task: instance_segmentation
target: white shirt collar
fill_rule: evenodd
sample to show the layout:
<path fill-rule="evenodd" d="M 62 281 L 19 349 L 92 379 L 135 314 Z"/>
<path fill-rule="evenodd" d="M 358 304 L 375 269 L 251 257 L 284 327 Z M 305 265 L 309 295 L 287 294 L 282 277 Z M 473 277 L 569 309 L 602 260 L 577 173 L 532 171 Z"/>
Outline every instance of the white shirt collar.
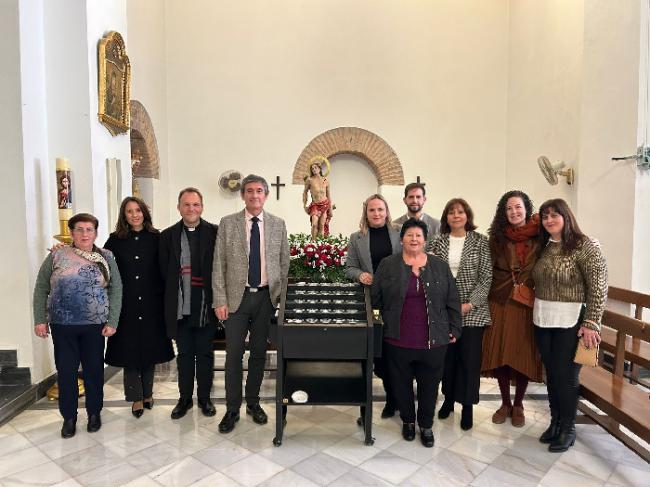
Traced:
<path fill-rule="evenodd" d="M 246 221 L 250 221 L 254 216 L 245 209 L 245 217 Z M 264 219 L 264 211 L 262 211 L 257 217 L 259 221 L 263 221 Z"/>

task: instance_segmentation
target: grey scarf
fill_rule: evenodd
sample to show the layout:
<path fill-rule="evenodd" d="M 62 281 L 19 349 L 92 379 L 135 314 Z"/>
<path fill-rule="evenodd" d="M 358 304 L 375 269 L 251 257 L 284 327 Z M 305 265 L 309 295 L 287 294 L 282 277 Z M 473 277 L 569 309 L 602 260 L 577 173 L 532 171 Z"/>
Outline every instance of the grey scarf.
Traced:
<path fill-rule="evenodd" d="M 178 296 L 178 310 L 177 317 L 179 320 L 183 318 L 183 315 L 191 315 L 191 275 L 192 271 L 191 266 L 191 255 L 189 241 L 184 227 L 181 231 L 181 241 L 180 264 L 179 274 L 180 273 Z M 187 299 L 183 299 L 186 295 Z"/>

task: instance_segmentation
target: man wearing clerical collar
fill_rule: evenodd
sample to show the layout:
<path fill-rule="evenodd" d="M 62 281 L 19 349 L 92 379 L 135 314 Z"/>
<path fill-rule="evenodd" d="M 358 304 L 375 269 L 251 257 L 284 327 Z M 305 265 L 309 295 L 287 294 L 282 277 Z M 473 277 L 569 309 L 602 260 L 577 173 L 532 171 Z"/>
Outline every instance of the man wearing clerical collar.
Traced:
<path fill-rule="evenodd" d="M 178 402 L 171 414 L 172 419 L 180 419 L 193 405 L 194 380 L 196 375 L 198 404 L 204 416 L 214 416 L 217 412 L 210 398 L 213 380 L 214 356 L 212 341 L 216 331 L 216 319 L 211 311 L 212 303 L 211 270 L 217 231 L 217 226 L 202 219 L 203 197 L 198 189 L 190 187 L 182 190 L 179 195 L 177 207 L 182 219 L 161 233 L 159 254 L 161 271 L 165 281 L 164 305 L 167 334 L 176 341 L 179 396 Z"/>

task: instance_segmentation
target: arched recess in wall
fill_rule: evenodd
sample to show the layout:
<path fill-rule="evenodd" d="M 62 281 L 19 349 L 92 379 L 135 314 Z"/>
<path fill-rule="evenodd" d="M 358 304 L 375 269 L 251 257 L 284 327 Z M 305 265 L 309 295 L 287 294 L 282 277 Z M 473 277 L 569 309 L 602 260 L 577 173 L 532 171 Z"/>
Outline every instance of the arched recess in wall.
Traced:
<path fill-rule="evenodd" d="M 131 100 L 130 105 L 131 127 L 130 135 L 131 141 L 131 152 L 132 156 L 139 157 L 140 163 L 133 171 L 134 177 L 149 178 L 159 179 L 159 169 L 160 164 L 158 147 L 153 125 L 149 116 L 144 106 L 138 100 Z"/>
<path fill-rule="evenodd" d="M 131 128 L 130 132 L 131 150 L 131 160 L 133 183 L 133 194 L 142 197 L 151 208 L 153 201 L 153 179 L 160 179 L 160 158 L 154 128 L 149 115 L 143 104 L 136 100 L 131 100 L 130 105 Z"/>
<path fill-rule="evenodd" d="M 308 163 L 312 157 L 319 155 L 329 158 L 341 154 L 352 154 L 365 160 L 369 165 L 375 174 L 379 185 L 404 185 L 404 177 L 401 164 L 394 150 L 379 136 L 369 131 L 354 127 L 339 127 L 325 132 L 312 139 L 301 153 L 295 165 L 292 177 L 293 184 L 303 184 L 303 179 L 308 173 Z"/>

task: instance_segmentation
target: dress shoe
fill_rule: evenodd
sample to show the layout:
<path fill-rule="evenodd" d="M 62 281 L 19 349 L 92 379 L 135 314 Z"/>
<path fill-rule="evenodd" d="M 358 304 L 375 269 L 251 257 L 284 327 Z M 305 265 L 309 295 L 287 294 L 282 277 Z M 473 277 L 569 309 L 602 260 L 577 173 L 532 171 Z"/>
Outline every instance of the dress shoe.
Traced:
<path fill-rule="evenodd" d="M 145 399 L 143 402 L 144 408 L 151 410 L 153 408 L 154 402 L 154 398 L 152 397 L 148 399 Z"/>
<path fill-rule="evenodd" d="M 216 415 L 216 409 L 215 407 L 209 398 L 205 399 L 198 399 L 198 405 L 200 408 L 204 416 L 211 417 Z"/>
<path fill-rule="evenodd" d="M 236 422 L 240 420 L 239 412 L 233 411 L 227 411 L 219 424 L 218 428 L 220 433 L 227 433 L 231 432 L 234 428 Z"/>
<path fill-rule="evenodd" d="M 523 406 L 514 406 L 512 410 L 512 415 L 511 422 L 514 427 L 522 427 L 525 425 L 525 421 L 524 410 Z"/>
<path fill-rule="evenodd" d="M 144 413 L 143 402 L 141 401 L 137 401 L 132 404 L 132 408 L 131 411 L 133 416 L 137 418 L 140 418 Z"/>
<path fill-rule="evenodd" d="M 422 445 L 428 448 L 432 448 L 434 445 L 434 437 L 433 432 L 431 428 L 420 428 L 420 436 Z"/>
<path fill-rule="evenodd" d="M 540 443 L 548 444 L 552 443 L 557 437 L 560 431 L 560 420 L 557 418 L 552 418 L 549 426 L 542 434 L 539 439 Z"/>
<path fill-rule="evenodd" d="M 100 413 L 96 413 L 98 414 L 90 414 L 88 417 L 87 430 L 89 433 L 98 432 L 102 425 Z"/>
<path fill-rule="evenodd" d="M 269 421 L 266 413 L 259 404 L 247 405 L 246 408 L 246 414 L 251 415 L 254 422 L 258 424 L 265 424 Z"/>
<path fill-rule="evenodd" d="M 470 405 L 463 405 L 461 415 L 461 419 L 460 423 L 461 429 L 467 431 L 473 427 L 473 407 L 470 403 Z"/>
<path fill-rule="evenodd" d="M 408 441 L 413 441 L 415 437 L 415 424 L 413 423 L 403 423 L 402 431 L 402 435 L 405 440 Z"/>
<path fill-rule="evenodd" d="M 61 434 L 62 438 L 70 438 L 74 436 L 76 432 L 76 418 L 64 420 L 61 430 Z"/>
<path fill-rule="evenodd" d="M 440 419 L 444 419 L 448 418 L 450 414 L 454 411 L 454 401 L 449 401 L 445 400 L 442 405 L 438 412 L 438 418 Z"/>
<path fill-rule="evenodd" d="M 560 426 L 559 433 L 555 439 L 550 443 L 548 450 L 551 452 L 563 452 L 567 451 L 570 447 L 574 445 L 576 437 L 575 423 L 573 422 L 567 424 L 563 423 Z"/>
<path fill-rule="evenodd" d="M 512 406 L 504 405 L 502 404 L 500 408 L 493 414 L 492 418 L 492 422 L 496 424 L 503 424 L 507 418 L 511 416 L 512 412 Z"/>
<path fill-rule="evenodd" d="M 186 415 L 187 411 L 193 407 L 193 403 L 192 399 L 185 399 L 181 398 L 177 403 L 171 413 L 171 419 L 179 419 Z"/>

